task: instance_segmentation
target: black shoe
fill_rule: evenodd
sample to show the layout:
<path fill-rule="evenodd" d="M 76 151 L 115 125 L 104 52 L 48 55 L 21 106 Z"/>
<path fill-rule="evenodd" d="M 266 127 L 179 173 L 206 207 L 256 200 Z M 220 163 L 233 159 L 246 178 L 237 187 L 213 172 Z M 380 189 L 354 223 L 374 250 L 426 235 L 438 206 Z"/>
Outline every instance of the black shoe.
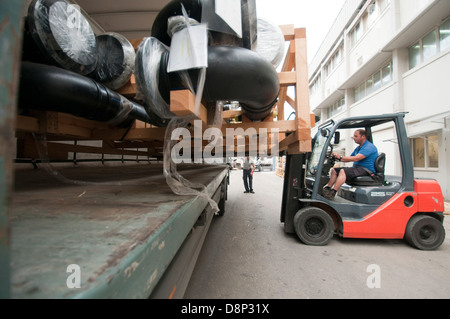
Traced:
<path fill-rule="evenodd" d="M 328 192 L 324 192 L 324 195 L 323 195 L 326 199 L 331 200 L 333 200 L 335 198 L 337 191 L 333 189 L 332 189 Z"/>
<path fill-rule="evenodd" d="M 254 194 L 256 193 L 252 190 L 251 189 L 250 193 Z"/>
<path fill-rule="evenodd" d="M 331 189 L 331 187 L 327 186 L 326 186 L 322 189 L 322 193 L 325 198 L 327 195 L 330 195 Z"/>
<path fill-rule="evenodd" d="M 244 191 L 244 193 L 251 193 L 248 191 Z"/>

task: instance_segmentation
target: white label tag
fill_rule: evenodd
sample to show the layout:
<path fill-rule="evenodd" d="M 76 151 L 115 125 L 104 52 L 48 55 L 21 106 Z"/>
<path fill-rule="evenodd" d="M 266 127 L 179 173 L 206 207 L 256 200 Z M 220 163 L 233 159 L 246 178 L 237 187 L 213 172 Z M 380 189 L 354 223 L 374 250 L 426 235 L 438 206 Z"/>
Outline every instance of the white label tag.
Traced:
<path fill-rule="evenodd" d="M 222 18 L 232 29 L 241 39 L 242 37 L 242 29 L 241 6 L 241 0 L 215 0 L 215 8 L 216 14 Z"/>
<path fill-rule="evenodd" d="M 172 38 L 168 66 L 168 72 L 172 72 L 196 68 L 208 67 L 208 60 L 207 56 L 208 52 L 207 47 L 207 30 L 206 25 L 200 24 L 202 25 L 191 26 L 175 33 Z"/>

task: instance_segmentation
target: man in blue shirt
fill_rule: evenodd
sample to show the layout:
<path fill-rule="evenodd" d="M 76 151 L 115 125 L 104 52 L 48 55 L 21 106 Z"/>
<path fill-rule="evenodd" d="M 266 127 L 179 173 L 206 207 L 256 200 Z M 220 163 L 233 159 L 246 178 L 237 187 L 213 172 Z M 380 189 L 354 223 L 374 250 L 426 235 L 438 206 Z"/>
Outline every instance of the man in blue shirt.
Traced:
<path fill-rule="evenodd" d="M 333 199 L 341 186 L 347 181 L 349 181 L 359 176 L 370 175 L 375 172 L 375 162 L 378 156 L 378 150 L 371 142 L 367 140 L 367 134 L 365 130 L 359 129 L 354 132 L 353 139 L 359 145 L 350 156 L 341 156 L 336 153 L 332 154 L 342 162 L 354 162 L 353 167 L 335 168 L 331 170 L 329 183 L 323 188 L 323 196 L 328 199 Z"/>

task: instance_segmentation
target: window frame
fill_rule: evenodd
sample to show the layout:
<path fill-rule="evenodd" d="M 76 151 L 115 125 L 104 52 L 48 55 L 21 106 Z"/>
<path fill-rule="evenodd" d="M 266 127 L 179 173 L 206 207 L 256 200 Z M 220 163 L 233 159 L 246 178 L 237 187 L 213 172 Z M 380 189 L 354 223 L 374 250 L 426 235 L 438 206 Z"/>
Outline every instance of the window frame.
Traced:
<path fill-rule="evenodd" d="M 442 43 L 441 33 L 441 27 L 445 25 L 450 22 L 450 18 L 447 19 L 439 25 L 438 25 L 431 30 L 425 34 L 411 45 L 408 48 L 408 55 L 409 71 L 427 62 L 435 57 L 442 52 L 444 52 L 450 49 L 450 45 L 447 45 L 447 47 L 441 47 Z M 424 48 L 425 44 L 424 45 L 424 40 L 432 34 L 433 32 L 434 34 L 435 52 L 429 55 L 425 56 L 426 52 Z M 416 64 L 412 65 L 411 55 L 412 49 L 417 46 L 419 46 L 419 51 L 414 53 L 418 54 L 418 58 L 414 59 Z"/>
<path fill-rule="evenodd" d="M 393 60 L 391 60 L 385 64 L 379 69 L 354 88 L 354 99 L 355 103 L 376 92 L 385 86 L 386 86 L 393 82 Z M 384 81 L 387 76 L 383 76 L 383 72 L 387 67 L 389 70 L 388 81 Z M 371 90 L 367 90 L 367 83 L 371 81 L 368 80 L 372 81 Z"/>
<path fill-rule="evenodd" d="M 413 166 L 415 170 L 439 170 L 439 134 L 436 132 L 424 135 L 412 137 L 410 139 L 410 145 L 413 162 Z M 437 146 L 436 150 L 437 154 L 437 166 L 431 166 L 431 162 L 430 139 L 435 137 L 436 141 L 435 143 Z M 417 166 L 416 153 L 416 146 L 419 140 L 423 149 L 423 166 Z"/>

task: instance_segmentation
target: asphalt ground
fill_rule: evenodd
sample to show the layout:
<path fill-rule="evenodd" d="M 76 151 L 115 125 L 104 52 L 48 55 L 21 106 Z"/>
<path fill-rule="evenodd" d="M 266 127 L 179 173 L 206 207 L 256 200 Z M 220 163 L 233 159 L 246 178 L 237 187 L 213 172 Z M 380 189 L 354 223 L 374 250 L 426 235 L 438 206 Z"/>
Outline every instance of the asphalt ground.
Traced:
<path fill-rule="evenodd" d="M 255 194 L 243 194 L 242 171 L 232 171 L 225 216 L 214 218 L 185 295 L 185 299 L 329 299 L 333 298 L 356 299 L 362 298 L 373 299 L 386 298 L 391 299 L 404 298 L 409 299 L 450 298 L 450 240 L 448 236 L 441 247 L 434 251 L 422 251 L 412 248 L 402 240 L 383 240 L 343 239 L 335 236 L 327 246 L 318 247 L 306 246 L 293 234 L 286 234 L 280 221 L 280 215 L 283 179 L 272 172 L 255 172 L 254 179 Z M 444 224 L 446 234 L 450 234 L 450 216 L 446 216 Z"/>

